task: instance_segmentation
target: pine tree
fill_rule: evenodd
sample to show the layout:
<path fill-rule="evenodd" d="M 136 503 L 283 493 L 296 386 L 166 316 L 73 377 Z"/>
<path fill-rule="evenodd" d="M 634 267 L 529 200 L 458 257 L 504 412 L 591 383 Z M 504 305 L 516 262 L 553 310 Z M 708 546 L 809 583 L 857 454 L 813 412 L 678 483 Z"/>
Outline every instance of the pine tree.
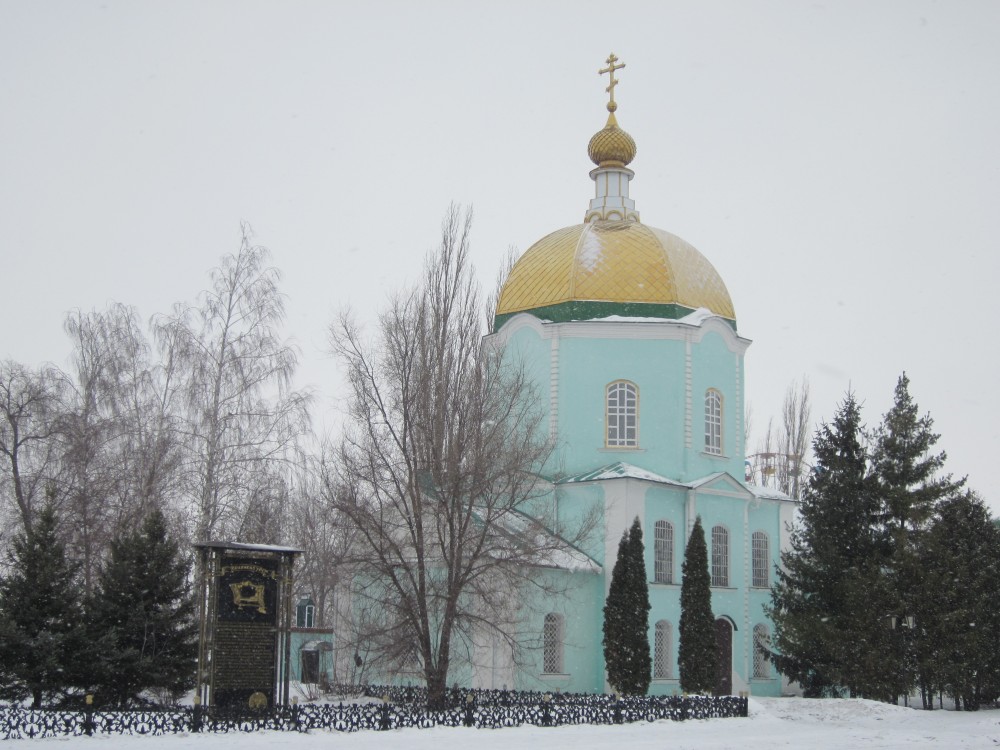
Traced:
<path fill-rule="evenodd" d="M 710 694 L 714 692 L 717 680 L 718 660 L 714 617 L 711 606 L 711 594 L 708 555 L 704 532 L 699 515 L 696 520 L 686 547 L 682 570 L 681 601 L 681 613 L 679 627 L 679 658 L 680 686 L 685 693 Z"/>
<path fill-rule="evenodd" d="M 791 535 L 790 549 L 782 553 L 782 565 L 778 570 L 768 613 L 775 625 L 773 661 L 780 672 L 803 685 L 807 695 L 837 694 L 841 688 L 873 697 L 888 697 L 895 667 L 887 651 L 890 644 L 885 615 L 875 603 L 882 602 L 890 594 L 881 575 L 886 550 L 881 507 L 870 473 L 859 404 L 849 392 L 830 423 L 818 428 L 812 447 L 816 463 L 800 506 L 800 523 Z"/>
<path fill-rule="evenodd" d="M 921 538 L 938 503 L 947 497 L 956 497 L 966 480 L 953 481 L 950 475 L 940 475 L 946 460 L 945 453 L 930 453 L 940 437 L 932 431 L 933 421 L 929 415 L 919 416 L 919 410 L 909 393 L 909 380 L 904 372 L 896 384 L 893 406 L 885 415 L 876 437 L 873 453 L 873 467 L 887 535 L 887 561 L 882 568 L 890 595 L 884 601 L 887 616 L 896 623 L 909 622 L 908 618 L 915 618 L 920 625 L 935 616 L 937 597 L 928 599 L 920 594 L 926 587 L 921 583 L 928 571 L 918 560 Z M 918 679 L 916 648 L 918 639 L 910 628 L 893 629 L 890 647 L 898 664 L 893 694 L 909 692 Z"/>
<path fill-rule="evenodd" d="M 604 654 L 609 683 L 619 693 L 625 695 L 645 695 L 651 681 L 651 659 L 648 635 L 648 615 L 650 608 L 641 524 L 637 516 L 630 529 L 622 535 L 604 610 Z"/>
<path fill-rule="evenodd" d="M 125 704 L 134 701 L 144 689 L 155 691 L 163 698 L 172 699 L 194 684 L 197 650 L 197 629 L 194 619 L 194 605 L 187 583 L 189 566 L 182 556 L 176 543 L 168 534 L 163 514 L 155 509 L 147 518 L 138 533 L 125 534 L 112 541 L 109 559 L 100 572 L 97 592 L 92 603 L 91 624 L 96 633 L 107 635 L 111 648 L 97 676 L 97 697 L 101 703 Z"/>
<path fill-rule="evenodd" d="M 8 559 L 10 574 L 0 581 L 0 698 L 11 700 L 31 699 L 34 709 L 83 684 L 88 667 L 89 645 L 85 638 L 76 569 L 67 559 L 64 546 L 57 534 L 58 519 L 51 503 L 41 511 L 31 529 L 14 537 Z"/>

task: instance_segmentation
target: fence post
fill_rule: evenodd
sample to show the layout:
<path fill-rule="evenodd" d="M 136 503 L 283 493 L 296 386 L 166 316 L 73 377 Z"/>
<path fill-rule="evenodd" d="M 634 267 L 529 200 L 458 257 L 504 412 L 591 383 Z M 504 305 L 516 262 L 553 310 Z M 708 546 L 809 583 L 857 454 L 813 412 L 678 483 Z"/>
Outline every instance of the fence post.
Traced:
<path fill-rule="evenodd" d="M 550 706 L 551 696 L 550 692 L 543 695 L 542 712 L 542 726 L 547 727 L 552 726 L 551 719 L 551 708 Z"/>
<path fill-rule="evenodd" d="M 85 716 L 83 728 L 86 735 L 92 737 L 95 726 L 93 716 L 93 695 L 88 693 L 85 697 Z"/>
<path fill-rule="evenodd" d="M 466 697 L 466 701 L 464 725 L 467 727 L 474 727 L 474 696 L 471 691 Z"/>
<path fill-rule="evenodd" d="M 388 695 L 383 695 L 382 700 L 383 702 L 381 708 L 380 721 L 380 725 L 379 729 L 384 731 L 390 729 Z"/>
<path fill-rule="evenodd" d="M 622 724 L 623 720 L 619 696 L 617 693 L 613 693 L 613 720 L 615 724 Z"/>
<path fill-rule="evenodd" d="M 194 699 L 192 722 L 192 732 L 200 732 L 202 729 L 203 718 L 202 711 L 203 711 L 200 694 L 196 692 Z"/>

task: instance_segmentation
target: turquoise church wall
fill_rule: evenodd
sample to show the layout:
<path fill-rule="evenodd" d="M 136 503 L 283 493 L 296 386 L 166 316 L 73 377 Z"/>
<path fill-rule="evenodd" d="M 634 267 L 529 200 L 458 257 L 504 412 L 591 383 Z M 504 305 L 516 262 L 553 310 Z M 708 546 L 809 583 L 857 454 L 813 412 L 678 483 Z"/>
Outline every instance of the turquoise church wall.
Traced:
<path fill-rule="evenodd" d="M 550 610 L 566 615 L 565 675 L 542 674 L 542 648 L 518 670 L 518 686 L 591 692 L 606 690 L 602 646 L 603 607 L 621 533 L 638 515 L 644 530 L 650 596 L 649 641 L 654 649 L 657 621 L 669 622 L 668 675 L 652 679 L 651 694 L 676 694 L 680 691 L 677 666 L 681 570 L 687 538 L 696 516 L 701 516 L 711 556 L 713 527 L 720 525 L 729 531 L 729 585 L 712 587 L 714 613 L 731 621 L 733 690 L 765 695 L 780 694 L 781 684 L 770 667 L 766 678 L 753 677 L 753 625 L 769 625 L 763 608 L 769 600 L 769 588 L 752 586 L 751 534 L 762 530 L 769 538 L 769 584 L 780 552 L 782 500 L 756 497 L 742 482 L 745 449 L 743 443 L 743 354 L 749 342 L 738 337 L 728 323 L 712 318 L 692 325 L 682 322 L 641 323 L 594 321 L 548 324 L 522 314 L 507 322 L 503 337 L 536 381 L 540 403 L 556 447 L 546 473 L 559 482 L 545 501 L 558 518 L 559 531 L 575 528 L 587 514 L 597 512 L 597 532 L 579 547 L 602 569 L 598 575 L 565 572 L 566 581 L 584 575 L 591 581 Z M 616 380 L 627 380 L 638 388 L 639 439 L 636 448 L 606 448 L 606 386 Z M 722 455 L 712 455 L 705 451 L 705 392 L 716 389 L 723 398 Z M 669 520 L 673 528 L 672 584 L 655 582 L 655 523 Z M 625 467 L 594 480 L 601 467 Z M 533 624 L 540 632 L 542 619 Z"/>
<path fill-rule="evenodd" d="M 536 589 L 526 591 L 526 609 L 531 613 L 524 625 L 524 643 L 536 642 L 538 647 L 525 651 L 523 667 L 518 670 L 515 682 L 517 689 L 532 690 L 593 693 L 603 691 L 604 667 L 601 640 L 602 632 L 604 593 L 603 576 L 597 573 L 548 570 L 542 574 L 545 584 L 566 591 L 561 595 L 549 596 Z M 563 617 L 564 636 L 562 657 L 563 669 L 557 673 L 545 673 L 543 669 L 543 651 L 541 644 L 545 614 L 554 613 Z"/>

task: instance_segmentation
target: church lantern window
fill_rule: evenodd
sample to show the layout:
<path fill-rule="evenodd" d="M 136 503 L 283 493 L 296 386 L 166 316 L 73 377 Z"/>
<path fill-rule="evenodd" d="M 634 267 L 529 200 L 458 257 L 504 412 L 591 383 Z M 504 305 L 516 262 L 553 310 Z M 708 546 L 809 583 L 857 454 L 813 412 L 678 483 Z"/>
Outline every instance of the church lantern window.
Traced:
<path fill-rule="evenodd" d="M 717 389 L 708 389 L 705 396 L 705 452 L 714 455 L 722 455 L 722 395 Z"/>
<path fill-rule="evenodd" d="M 712 530 L 712 546 L 711 585 L 718 587 L 729 587 L 729 531 L 723 526 L 714 526 Z"/>
<path fill-rule="evenodd" d="M 613 448 L 632 447 L 638 446 L 638 389 L 634 383 L 627 381 L 615 381 L 607 386 L 606 393 L 606 445 Z"/>
<path fill-rule="evenodd" d="M 768 535 L 762 531 L 753 532 L 752 539 L 752 586 L 759 588 L 767 588 L 769 585 L 769 564 L 770 560 L 769 541 Z"/>
<path fill-rule="evenodd" d="M 674 547 L 673 526 L 669 521 L 660 520 L 655 523 L 654 530 L 654 583 L 667 584 L 673 584 L 673 567 Z"/>

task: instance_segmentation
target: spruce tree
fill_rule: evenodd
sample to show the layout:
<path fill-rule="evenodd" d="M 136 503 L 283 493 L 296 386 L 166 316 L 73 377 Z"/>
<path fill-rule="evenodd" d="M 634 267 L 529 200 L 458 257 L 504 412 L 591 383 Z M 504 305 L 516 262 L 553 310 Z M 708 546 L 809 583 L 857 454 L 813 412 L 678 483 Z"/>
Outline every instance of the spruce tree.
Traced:
<path fill-rule="evenodd" d="M 87 662 L 90 652 L 84 629 L 76 569 L 66 557 L 65 548 L 57 534 L 58 519 L 51 503 L 41 511 L 31 529 L 14 537 L 8 557 L 9 575 L 0 581 L 0 698 L 17 701 L 30 697 L 32 708 L 38 708 L 82 685 L 90 668 Z"/>
<path fill-rule="evenodd" d="M 648 615 L 650 608 L 641 524 L 637 516 L 630 529 L 624 533 L 619 545 L 618 555 L 613 571 L 604 611 L 604 654 L 609 683 L 619 693 L 625 695 L 645 695 L 651 681 L 651 659 L 648 635 Z"/>
<path fill-rule="evenodd" d="M 899 377 L 895 389 L 893 406 L 885 415 L 876 437 L 873 455 L 874 473 L 877 479 L 879 493 L 885 505 L 886 523 L 892 534 L 899 534 L 909 530 L 919 530 L 932 515 L 938 502 L 944 498 L 955 495 L 965 483 L 965 479 L 953 481 L 950 475 L 940 475 L 946 460 L 946 453 L 931 453 L 939 438 L 933 431 L 933 420 L 928 413 L 919 417 L 919 409 L 909 393 L 909 380 L 905 372 Z"/>
<path fill-rule="evenodd" d="M 95 633 L 106 636 L 111 647 L 97 676 L 97 696 L 100 702 L 121 705 L 135 701 L 141 692 L 149 690 L 168 700 L 194 685 L 197 651 L 197 628 L 194 617 L 194 605 L 187 582 L 189 568 L 176 543 L 168 534 L 163 514 L 157 509 L 147 517 L 139 533 L 126 533 L 112 541 L 109 558 L 100 573 L 97 591 L 91 606 L 91 624 Z"/>
<path fill-rule="evenodd" d="M 681 613 L 679 627 L 679 658 L 680 686 L 685 693 L 710 694 L 714 692 L 717 681 L 718 659 L 714 617 L 711 605 L 711 594 L 708 555 L 704 532 L 699 515 L 696 520 L 686 547 L 682 570 L 681 599 Z"/>
<path fill-rule="evenodd" d="M 941 475 L 946 459 L 945 453 L 931 453 L 939 437 L 933 430 L 933 421 L 929 415 L 919 416 L 919 410 L 909 393 L 909 380 L 904 372 L 897 381 L 892 407 L 885 415 L 876 436 L 873 452 L 873 468 L 887 536 L 887 559 L 883 566 L 886 587 L 890 593 L 883 605 L 891 622 L 904 623 L 911 617 L 922 623 L 933 617 L 938 601 L 937 597 L 928 599 L 920 593 L 927 588 L 922 582 L 928 571 L 920 562 L 918 552 L 929 521 L 939 502 L 960 492 L 965 480 L 953 481 L 950 475 Z M 897 664 L 893 694 L 908 693 L 917 682 L 918 676 L 916 649 L 918 640 L 910 627 L 892 629 L 890 647 Z"/>
<path fill-rule="evenodd" d="M 775 626 L 772 659 L 780 672 L 803 685 L 807 695 L 837 694 L 841 689 L 872 697 L 889 697 L 895 666 L 890 653 L 890 637 L 881 603 L 891 594 L 881 574 L 886 552 L 881 505 L 873 483 L 859 404 L 849 392 L 836 412 L 832 422 L 820 425 L 812 445 L 816 464 L 800 505 L 800 522 L 791 534 L 790 549 L 782 553 L 782 566 L 778 569 L 768 612 Z"/>
<path fill-rule="evenodd" d="M 924 708 L 932 708 L 934 692 L 946 692 L 967 709 L 973 709 L 1000 696 L 1000 658 L 995 645 L 1000 639 L 1000 540 L 1000 534 L 981 500 L 973 492 L 961 492 L 938 503 L 933 525 L 920 539 L 919 564 L 925 572 L 917 594 L 929 602 L 917 617 L 917 629 L 910 634 L 914 640 Z"/>

